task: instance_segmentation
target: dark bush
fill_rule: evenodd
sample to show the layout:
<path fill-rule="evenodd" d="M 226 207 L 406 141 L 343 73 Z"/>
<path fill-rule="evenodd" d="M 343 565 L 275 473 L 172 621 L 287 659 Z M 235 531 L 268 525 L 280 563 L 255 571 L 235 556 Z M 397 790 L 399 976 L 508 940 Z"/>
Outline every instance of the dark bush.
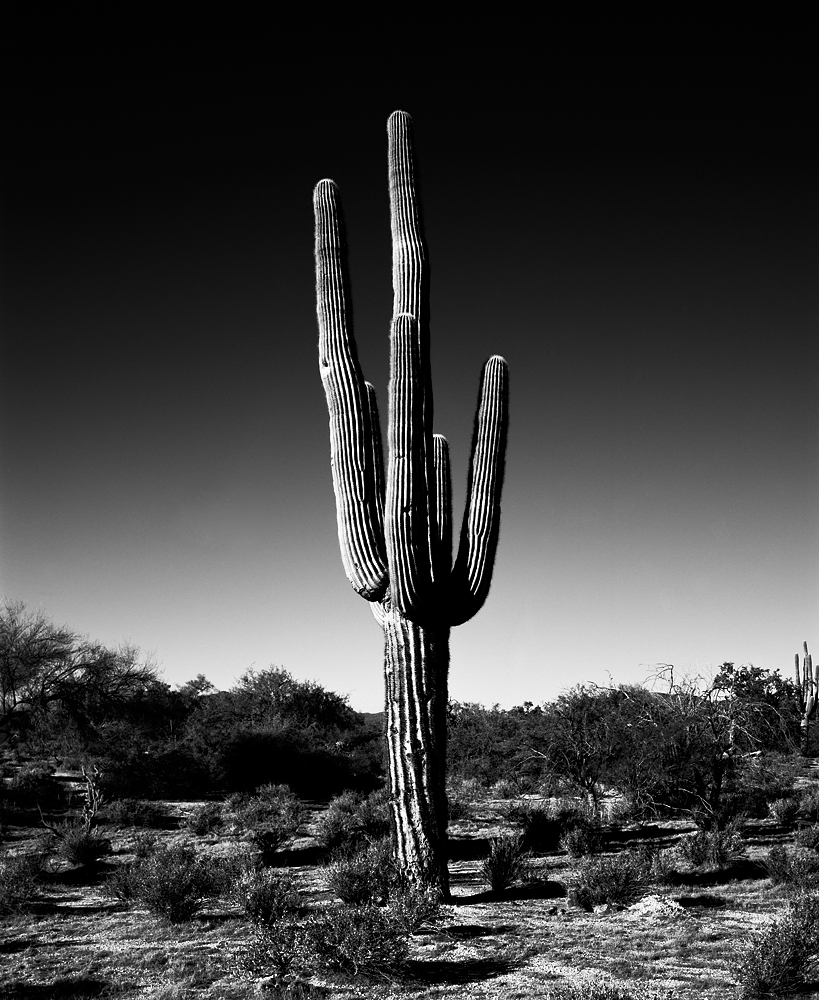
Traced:
<path fill-rule="evenodd" d="M 234 886 L 232 895 L 247 917 L 256 925 L 270 927 L 283 920 L 295 918 L 302 911 L 302 899 L 291 876 L 268 869 L 246 870 Z"/>
<path fill-rule="evenodd" d="M 409 884 L 399 883 L 399 887 L 392 890 L 389 907 L 392 916 L 400 928 L 408 935 L 416 934 L 423 926 L 434 925 L 451 916 L 451 910 L 442 905 L 440 894 L 435 888 L 422 888 Z"/>
<path fill-rule="evenodd" d="M 206 803 L 194 808 L 187 818 L 185 824 L 186 828 L 198 836 L 204 836 L 222 827 L 224 822 L 224 813 L 222 803 Z"/>
<path fill-rule="evenodd" d="M 168 847 L 160 846 L 145 858 L 134 862 L 130 872 L 131 899 L 173 923 L 190 920 L 206 899 L 217 891 L 219 883 L 218 875 L 212 863 L 199 856 L 189 846 L 177 845 Z"/>
<path fill-rule="evenodd" d="M 139 799 L 127 798 L 125 799 L 116 799 L 106 804 L 103 809 L 102 818 L 115 825 L 152 828 L 161 828 L 167 820 L 167 813 L 163 808 L 154 803 Z"/>
<path fill-rule="evenodd" d="M 337 857 L 325 870 L 325 877 L 328 887 L 346 904 L 354 906 L 386 903 L 397 881 L 398 875 L 391 854 L 389 841 L 384 840 L 366 846 L 357 852 Z"/>
<path fill-rule="evenodd" d="M 527 803 L 517 803 L 505 810 L 507 818 L 521 830 L 525 849 L 534 853 L 546 853 L 559 849 L 561 835 L 567 830 L 564 822 L 555 816 L 547 809 Z"/>
<path fill-rule="evenodd" d="M 784 827 L 791 827 L 796 820 L 799 813 L 799 802 L 795 799 L 791 797 L 785 798 L 778 798 L 769 803 L 769 810 L 770 816 L 780 825 Z"/>
<path fill-rule="evenodd" d="M 741 959 L 737 964 L 741 1000 L 753 1000 L 797 992 L 799 988 L 816 977 L 819 957 L 819 896 L 801 893 L 790 901 L 786 914 L 755 935 L 741 954 Z"/>
<path fill-rule="evenodd" d="M 638 900 L 644 895 L 649 883 L 649 877 L 643 860 L 635 854 L 629 852 L 610 857 L 587 858 L 582 861 L 578 870 L 575 896 L 579 904 L 588 909 L 601 904 L 608 903 L 628 905 Z"/>
<path fill-rule="evenodd" d="M 488 855 L 482 863 L 480 871 L 482 877 L 494 893 L 501 894 L 509 889 L 517 882 L 527 882 L 531 877 L 530 855 L 525 846 L 525 837 L 521 834 L 508 834 L 491 840 Z"/>
<path fill-rule="evenodd" d="M 320 845 L 329 851 L 354 850 L 362 844 L 382 837 L 389 833 L 388 791 L 382 789 L 371 793 L 366 797 L 354 791 L 347 791 L 332 799 L 326 812 L 321 816 L 316 825 L 315 837 Z"/>
<path fill-rule="evenodd" d="M 816 884 L 819 873 L 819 856 L 815 851 L 799 847 L 790 850 L 778 844 L 770 850 L 765 861 L 769 876 L 774 884 L 780 884 L 794 889 L 809 888 Z"/>
<path fill-rule="evenodd" d="M 376 906 L 360 906 L 328 910 L 308 918 L 304 926 L 306 941 L 314 966 L 321 970 L 328 968 L 355 976 L 383 977 L 384 972 L 398 972 L 405 966 L 408 952 L 407 936 L 390 913 Z"/>
<path fill-rule="evenodd" d="M 797 846 L 810 850 L 819 851 L 819 824 L 809 826 L 802 826 L 796 831 L 795 838 L 795 842 Z"/>
<path fill-rule="evenodd" d="M 55 828 L 54 852 L 64 860 L 72 864 L 83 865 L 91 864 L 111 852 L 111 843 L 110 839 L 103 837 L 94 829 L 89 829 L 84 822 L 75 820 L 66 822 Z"/>
<path fill-rule="evenodd" d="M 683 863 L 695 868 L 709 867 L 720 868 L 744 856 L 745 852 L 744 842 L 739 832 L 738 823 L 735 822 L 724 829 L 713 828 L 709 830 L 700 830 L 683 838 L 675 848 L 676 854 Z"/>
<path fill-rule="evenodd" d="M 59 808 L 65 805 L 65 796 L 62 786 L 53 778 L 53 770 L 43 765 L 32 764 L 21 768 L 12 778 L 8 787 L 7 796 L 12 806 L 21 809 L 36 809 L 38 806 L 46 811 Z"/>
<path fill-rule="evenodd" d="M 561 838 L 560 845 L 573 859 L 597 853 L 602 849 L 602 835 L 599 829 L 589 826 L 577 826 L 566 831 Z"/>
<path fill-rule="evenodd" d="M 0 916 L 25 911 L 29 906 L 36 892 L 38 881 L 44 865 L 45 858 L 43 854 L 15 855 L 4 853 L 0 858 Z"/>
<path fill-rule="evenodd" d="M 803 818 L 813 823 L 819 822 L 819 788 L 813 787 L 804 791 L 799 799 L 799 815 Z"/>

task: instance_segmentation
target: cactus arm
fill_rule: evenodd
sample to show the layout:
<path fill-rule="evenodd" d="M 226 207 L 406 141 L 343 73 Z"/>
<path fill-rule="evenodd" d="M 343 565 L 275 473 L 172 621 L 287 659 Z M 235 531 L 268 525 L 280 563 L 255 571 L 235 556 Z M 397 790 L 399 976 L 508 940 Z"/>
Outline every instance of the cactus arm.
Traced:
<path fill-rule="evenodd" d="M 467 492 L 467 503 L 463 520 L 458 552 L 452 574 L 450 624 L 454 626 L 469 620 L 482 607 L 489 590 L 498 540 L 500 520 L 500 504 L 504 473 L 505 451 L 508 423 L 508 371 L 505 359 L 494 355 L 484 366 L 474 428 Z"/>
<path fill-rule="evenodd" d="M 433 565 L 435 582 L 441 581 L 448 584 L 451 571 L 452 557 L 451 475 L 448 443 L 445 437 L 436 433 L 433 437 L 433 462 L 435 474 L 435 498 L 436 510 L 435 523 L 437 532 L 436 543 L 436 553 Z"/>
<path fill-rule="evenodd" d="M 424 399 L 418 337 L 418 322 L 414 316 L 402 314 L 393 319 L 391 335 L 391 373 L 389 386 L 388 459 L 385 516 L 385 534 L 390 583 L 390 603 L 413 621 L 420 617 L 429 605 L 431 596 L 431 569 L 429 545 L 430 500 L 428 495 L 425 462 L 423 409 Z"/>
<path fill-rule="evenodd" d="M 799 705 L 799 710 L 803 712 L 804 706 L 804 695 L 802 685 L 802 681 L 800 673 L 800 666 L 799 653 L 795 653 L 795 666 L 796 688 L 797 697 Z"/>
<path fill-rule="evenodd" d="M 369 601 L 382 597 L 388 584 L 386 558 L 376 495 L 372 429 L 369 418 L 368 394 L 358 360 L 351 322 L 343 227 L 338 192 L 334 182 L 324 179 L 316 186 L 314 194 L 316 275 L 320 370 L 330 416 L 331 462 L 341 554 L 346 574 L 354 589 Z"/>

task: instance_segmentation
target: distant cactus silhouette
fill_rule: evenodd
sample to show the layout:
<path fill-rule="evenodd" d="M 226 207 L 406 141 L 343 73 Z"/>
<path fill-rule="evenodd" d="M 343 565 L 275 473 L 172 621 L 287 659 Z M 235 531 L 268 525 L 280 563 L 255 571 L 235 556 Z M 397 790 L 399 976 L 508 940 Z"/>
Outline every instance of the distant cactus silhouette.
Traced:
<path fill-rule="evenodd" d="M 314 193 L 320 369 L 330 416 L 331 460 L 342 562 L 354 590 L 368 600 L 385 634 L 386 705 L 393 843 L 399 865 L 415 882 L 435 886 L 447 896 L 445 759 L 449 629 L 470 619 L 482 607 L 489 589 L 498 539 L 508 417 L 508 374 L 505 359 L 495 355 L 484 364 L 473 435 L 466 506 L 457 556 L 453 566 L 450 473 L 447 440 L 432 432 L 433 404 L 429 354 L 429 270 L 415 183 L 411 118 L 398 110 L 388 119 L 388 154 L 393 260 L 394 303 L 391 330 L 387 469 L 385 477 L 375 389 L 363 379 L 352 330 L 344 232 L 337 186 L 330 180 L 319 181 Z"/>
<path fill-rule="evenodd" d="M 812 718 L 816 713 L 819 696 L 819 662 L 814 674 L 811 655 L 808 650 L 808 645 L 806 640 L 803 645 L 804 653 L 801 676 L 800 671 L 799 653 L 795 653 L 796 690 L 800 717 L 800 750 L 803 755 L 807 755 L 808 750 L 810 723 Z"/>

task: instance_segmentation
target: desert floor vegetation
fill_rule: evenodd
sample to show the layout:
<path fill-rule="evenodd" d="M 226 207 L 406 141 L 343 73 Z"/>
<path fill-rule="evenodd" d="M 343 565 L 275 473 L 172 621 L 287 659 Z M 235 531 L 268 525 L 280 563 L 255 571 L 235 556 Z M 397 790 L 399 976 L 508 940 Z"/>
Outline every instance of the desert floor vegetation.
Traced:
<path fill-rule="evenodd" d="M 510 801 L 485 790 L 451 826 L 451 901 L 445 906 L 407 894 L 379 841 L 383 795 L 346 797 L 340 809 L 325 802 L 302 802 L 297 810 L 284 789 L 277 790 L 289 818 L 300 822 L 273 855 L 260 851 L 254 808 L 261 824 L 283 813 L 274 809 L 276 790 L 265 788 L 256 804 L 252 796 L 221 804 L 222 823 L 195 824 L 205 802 L 154 802 L 155 826 L 145 830 L 146 811 L 133 804 L 100 812 L 111 851 L 78 865 L 48 845 L 43 825 L 30 825 L 29 813 L 6 813 L 0 865 L 0 994 L 8 1000 L 101 997 L 183 1000 L 272 996 L 309 997 L 506 998 L 551 997 L 557 1000 L 754 997 L 773 984 L 781 995 L 796 986 L 811 996 L 816 931 L 801 934 L 798 923 L 816 878 L 816 868 L 805 862 L 808 825 L 785 827 L 774 815 L 746 820 L 728 830 L 729 851 L 701 851 L 702 832 L 684 817 L 626 824 L 605 821 L 618 811 L 600 809 L 593 850 L 579 856 L 564 837 L 547 850 L 529 849 L 511 878 L 491 880 L 498 844 L 520 847 L 523 838 L 514 818 L 536 809 L 579 829 L 571 804 L 534 796 Z M 326 847 L 327 817 L 357 814 L 373 833 L 363 841 L 354 822 L 347 843 L 338 832 Z M 337 882 L 368 877 L 367 864 L 380 890 L 342 903 Z M 191 904 L 174 911 L 165 897 L 190 871 Z M 810 792 L 819 782 L 804 776 L 797 782 Z M 247 823 L 229 822 L 239 804 Z"/>

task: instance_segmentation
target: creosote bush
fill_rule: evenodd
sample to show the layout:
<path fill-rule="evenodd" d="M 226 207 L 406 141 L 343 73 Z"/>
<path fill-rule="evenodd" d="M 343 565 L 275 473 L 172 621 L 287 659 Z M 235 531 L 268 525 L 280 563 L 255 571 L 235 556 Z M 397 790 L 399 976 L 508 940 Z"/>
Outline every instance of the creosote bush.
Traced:
<path fill-rule="evenodd" d="M 15 855 L 4 853 L 0 858 L 0 916 L 25 911 L 29 906 L 36 892 L 38 881 L 45 862 L 45 854 L 39 853 L 24 855 Z"/>
<path fill-rule="evenodd" d="M 320 818 L 316 826 L 315 835 L 319 845 L 332 852 L 354 850 L 361 844 L 387 836 L 390 828 L 388 806 L 389 794 L 387 789 L 379 789 L 365 796 L 353 791 L 347 791 L 332 799 L 327 810 Z"/>
<path fill-rule="evenodd" d="M 94 829 L 90 829 L 83 821 L 67 821 L 54 828 L 55 836 L 53 843 L 53 850 L 56 855 L 71 864 L 83 865 L 91 864 L 111 852 L 111 840 L 102 836 Z"/>
<path fill-rule="evenodd" d="M 681 839 L 675 849 L 675 854 L 682 864 L 695 868 L 709 867 L 720 868 L 745 856 L 745 848 L 738 822 L 734 821 L 723 829 L 719 829 L 715 826 L 708 830 L 700 830 Z"/>
<path fill-rule="evenodd" d="M 490 886 L 493 893 L 500 895 L 509 889 L 516 883 L 530 881 L 532 876 L 531 855 L 526 848 L 524 834 L 507 834 L 491 840 L 488 856 L 483 860 L 480 871 L 482 879 Z"/>
<path fill-rule="evenodd" d="M 283 920 L 293 919 L 302 912 L 302 902 L 300 894 L 291 876 L 266 868 L 257 870 L 246 869 L 234 885 L 231 895 L 254 925 L 269 927 Z"/>
<path fill-rule="evenodd" d="M 765 863 L 772 882 L 776 885 L 781 885 L 798 890 L 808 888 L 816 884 L 819 873 L 819 854 L 814 850 L 798 847 L 790 850 L 781 845 L 776 845 L 769 851 Z"/>
<path fill-rule="evenodd" d="M 568 830 L 563 834 L 560 840 L 560 845 L 572 859 L 598 853 L 602 847 L 602 835 L 600 831 L 593 827 L 578 826 Z"/>
<path fill-rule="evenodd" d="M 407 937 L 402 928 L 389 911 L 376 906 L 369 905 L 356 907 L 342 907 L 323 911 L 309 917 L 303 926 L 307 943 L 317 968 L 328 968 L 356 976 L 379 976 L 385 972 L 397 973 L 405 966 L 408 953 Z"/>
<path fill-rule="evenodd" d="M 213 802 L 203 804 L 194 808 L 187 818 L 185 825 L 188 830 L 198 836 L 205 836 L 221 828 L 224 823 L 224 813 L 222 804 Z"/>
<path fill-rule="evenodd" d="M 804 984 L 814 979 L 819 969 L 819 895 L 800 893 L 790 900 L 786 914 L 755 935 L 738 954 L 737 966 L 741 1000 L 757 1000 L 764 997 L 776 997 L 795 992 Z"/>
<path fill-rule="evenodd" d="M 389 841 L 385 839 L 368 845 L 356 852 L 337 856 L 326 868 L 325 876 L 328 887 L 346 904 L 356 906 L 371 904 L 381 905 L 386 902 L 397 884 L 398 874 L 393 860 Z"/>
<path fill-rule="evenodd" d="M 156 846 L 148 856 L 118 870 L 107 880 L 106 891 L 123 902 L 142 905 L 173 923 L 189 921 L 200 908 L 205 899 L 214 894 L 220 887 L 219 873 L 211 862 L 199 856 L 187 845 Z"/>
<path fill-rule="evenodd" d="M 607 903 L 628 905 L 635 902 L 644 895 L 650 883 L 650 875 L 644 859 L 634 853 L 629 852 L 609 857 L 589 857 L 582 860 L 578 869 L 574 895 L 578 904 L 586 909 L 591 910 L 594 906 Z"/>
<path fill-rule="evenodd" d="M 798 800 L 792 797 L 784 797 L 775 799 L 769 803 L 769 814 L 778 824 L 784 827 L 791 827 L 796 820 L 799 814 L 800 808 Z"/>
<path fill-rule="evenodd" d="M 803 791 L 798 801 L 799 815 L 810 822 L 815 823 L 819 822 L 819 788 L 813 787 Z"/>
<path fill-rule="evenodd" d="M 104 806 L 102 818 L 113 824 L 120 826 L 155 828 L 162 827 L 166 819 L 166 811 L 156 803 L 132 798 L 124 799 L 115 799 Z"/>
<path fill-rule="evenodd" d="M 810 850 L 819 851 L 819 824 L 808 826 L 802 826 L 797 830 L 794 838 L 797 846 Z"/>

